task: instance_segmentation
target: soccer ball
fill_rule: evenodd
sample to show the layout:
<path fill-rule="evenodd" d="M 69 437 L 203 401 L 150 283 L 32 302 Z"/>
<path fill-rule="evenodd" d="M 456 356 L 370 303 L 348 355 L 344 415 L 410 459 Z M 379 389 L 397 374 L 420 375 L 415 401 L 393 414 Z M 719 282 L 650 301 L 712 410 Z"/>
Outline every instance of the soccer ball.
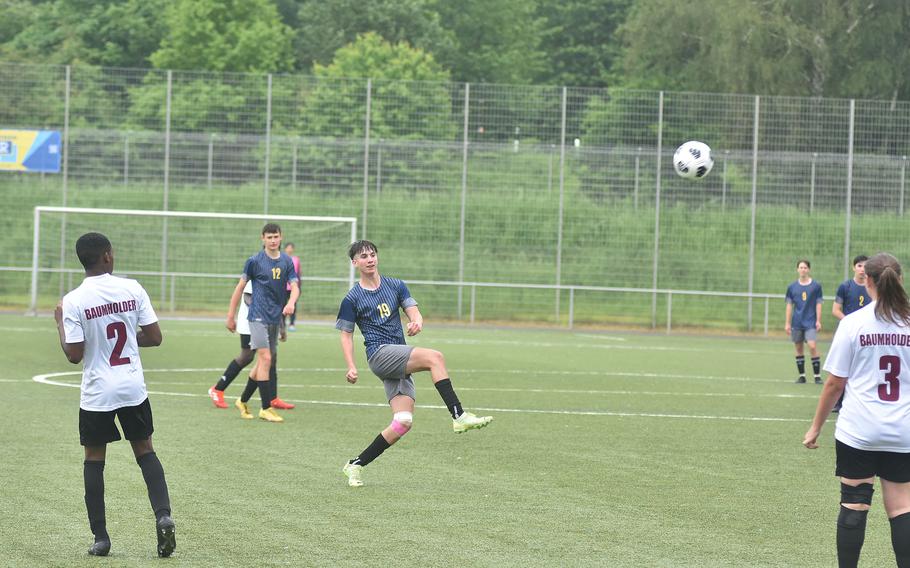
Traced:
<path fill-rule="evenodd" d="M 705 177 L 713 167 L 714 161 L 711 155 L 711 149 L 707 144 L 697 141 L 688 141 L 678 147 L 674 155 L 673 160 L 674 169 L 679 176 L 691 179 Z"/>

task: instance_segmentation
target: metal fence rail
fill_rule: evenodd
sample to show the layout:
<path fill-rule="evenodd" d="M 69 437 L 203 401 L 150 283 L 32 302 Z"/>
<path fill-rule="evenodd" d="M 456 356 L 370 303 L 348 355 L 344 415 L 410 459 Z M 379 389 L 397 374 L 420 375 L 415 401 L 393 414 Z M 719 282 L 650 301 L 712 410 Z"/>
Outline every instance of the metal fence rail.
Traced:
<path fill-rule="evenodd" d="M 852 255 L 886 250 L 907 258 L 906 173 L 910 141 L 910 103 L 895 102 L 524 86 L 405 82 L 297 76 L 0 64 L 1 127 L 61 129 L 65 145 L 62 175 L 5 174 L 0 179 L 14 227 L 3 239 L 0 266 L 28 266 L 30 208 L 42 205 L 357 217 L 361 234 L 380 244 L 386 270 L 409 281 L 456 283 L 452 317 L 470 320 L 470 282 L 549 286 L 548 321 L 565 325 L 572 302 L 565 297 L 589 286 L 649 292 L 650 326 L 658 326 L 675 290 L 745 294 L 746 303 L 731 324 L 748 330 L 761 315 L 751 300 L 781 293 L 794 276 L 796 259 L 809 258 L 829 297 L 849 272 Z M 716 159 L 714 171 L 698 184 L 677 178 L 670 167 L 673 149 L 688 138 L 710 143 Z M 0 298 L 16 306 L 23 285 L 15 270 L 0 271 Z M 499 295 L 500 313 L 507 313 L 512 299 Z"/>

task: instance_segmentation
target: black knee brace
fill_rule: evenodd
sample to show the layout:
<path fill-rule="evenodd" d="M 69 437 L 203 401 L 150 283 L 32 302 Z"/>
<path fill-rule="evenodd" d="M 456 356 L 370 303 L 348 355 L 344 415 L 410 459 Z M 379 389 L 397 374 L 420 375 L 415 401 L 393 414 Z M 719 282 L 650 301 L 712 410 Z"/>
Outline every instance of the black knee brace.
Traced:
<path fill-rule="evenodd" d="M 841 504 L 856 503 L 871 505 L 874 489 L 872 483 L 863 483 L 857 486 L 851 486 L 841 482 Z"/>

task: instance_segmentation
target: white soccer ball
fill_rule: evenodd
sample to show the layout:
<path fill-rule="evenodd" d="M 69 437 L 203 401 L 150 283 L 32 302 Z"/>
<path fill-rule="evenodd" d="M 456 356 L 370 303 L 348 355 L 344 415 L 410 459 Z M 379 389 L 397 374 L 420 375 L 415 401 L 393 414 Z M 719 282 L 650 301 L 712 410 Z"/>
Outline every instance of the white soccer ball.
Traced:
<path fill-rule="evenodd" d="M 678 147 L 674 155 L 673 161 L 674 169 L 679 176 L 690 179 L 703 178 L 710 172 L 714 164 L 710 148 L 707 144 L 697 141 L 688 141 Z"/>

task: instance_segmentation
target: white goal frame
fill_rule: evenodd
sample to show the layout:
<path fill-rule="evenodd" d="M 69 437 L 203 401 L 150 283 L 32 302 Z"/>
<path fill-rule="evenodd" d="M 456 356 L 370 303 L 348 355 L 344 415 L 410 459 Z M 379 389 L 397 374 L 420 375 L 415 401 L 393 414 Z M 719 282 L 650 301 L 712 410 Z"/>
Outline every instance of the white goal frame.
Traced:
<path fill-rule="evenodd" d="M 39 258 L 40 218 L 42 213 L 46 212 L 50 213 L 134 216 L 159 217 L 166 220 L 170 218 L 202 218 L 264 220 L 269 221 L 304 221 L 346 223 L 351 224 L 350 242 L 357 241 L 357 217 L 308 216 L 228 213 L 224 212 L 195 212 L 94 208 L 47 206 L 35 206 L 34 211 L 33 249 L 31 275 L 30 304 L 28 313 L 37 314 Z M 351 263 L 348 276 L 348 287 L 353 287 L 355 279 L 355 269 Z M 166 229 L 161 247 L 165 252 L 167 245 Z M 162 254 L 162 268 L 166 262 L 166 254 Z M 65 243 L 61 243 L 61 247 L 65 247 Z"/>

